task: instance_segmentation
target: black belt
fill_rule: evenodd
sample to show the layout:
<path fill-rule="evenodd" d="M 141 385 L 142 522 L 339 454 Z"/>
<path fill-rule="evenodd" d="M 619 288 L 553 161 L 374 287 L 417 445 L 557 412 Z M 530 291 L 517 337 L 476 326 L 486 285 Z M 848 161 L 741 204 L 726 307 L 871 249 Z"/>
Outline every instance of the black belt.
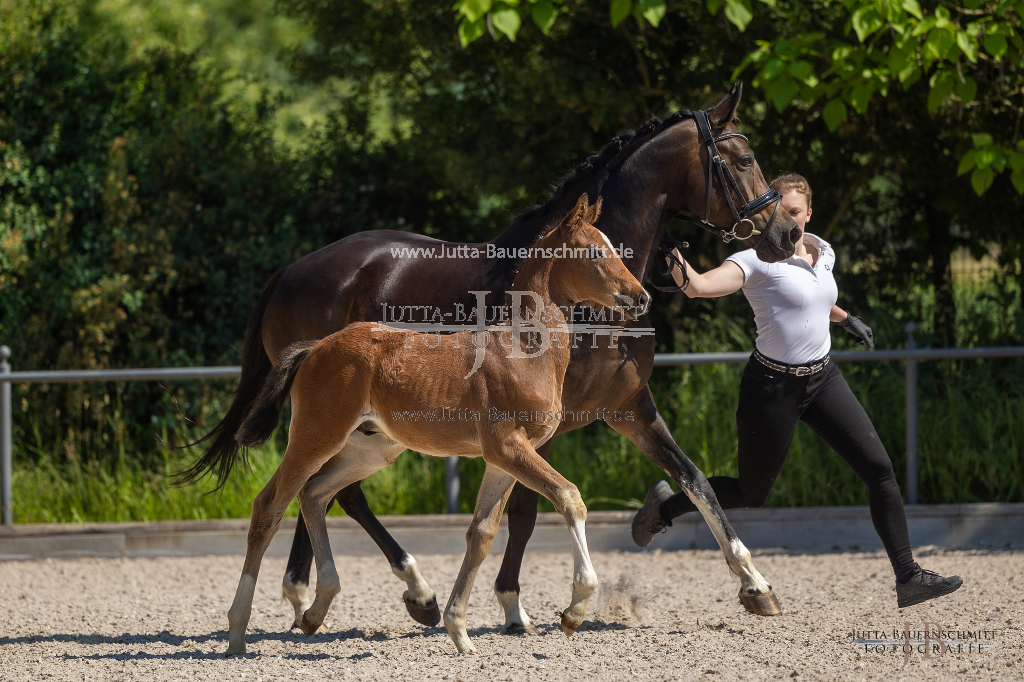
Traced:
<path fill-rule="evenodd" d="M 809 376 L 817 373 L 824 369 L 828 364 L 830 360 L 829 354 L 815 362 L 799 365 L 790 365 L 771 360 L 755 349 L 753 356 L 763 365 L 775 371 L 792 374 L 799 377 Z"/>

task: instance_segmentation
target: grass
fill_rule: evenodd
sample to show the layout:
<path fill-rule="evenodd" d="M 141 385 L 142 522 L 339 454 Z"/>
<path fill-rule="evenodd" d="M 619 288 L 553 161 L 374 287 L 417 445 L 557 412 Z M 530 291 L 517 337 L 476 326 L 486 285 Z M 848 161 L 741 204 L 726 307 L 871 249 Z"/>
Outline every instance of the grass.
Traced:
<path fill-rule="evenodd" d="M 160 449 L 161 463 L 157 469 L 141 465 L 124 442 L 112 459 L 82 461 L 67 443 L 60 454 L 32 448 L 32 461 L 20 456 L 14 472 L 14 516 L 17 523 L 233 518 L 248 516 L 253 497 L 273 473 L 283 453 L 284 434 L 250 456 L 251 470 L 238 467 L 222 491 L 210 494 L 210 482 L 182 488 L 172 486 L 169 476 L 199 454 Z M 1024 361 L 1000 360 L 921 364 L 919 456 L 921 503 L 940 503 L 991 501 L 1024 502 L 1024 419 L 1024 383 L 1006 379 L 1024 376 Z M 657 370 L 652 384 L 675 440 L 707 475 L 736 475 L 736 437 L 734 416 L 741 366 L 715 365 Z M 552 451 L 552 462 L 561 473 L 578 485 L 590 509 L 618 509 L 637 506 L 650 483 L 665 475 L 626 440 L 601 423 L 558 437 Z M 806 506 L 867 504 L 866 489 L 842 460 L 801 423 L 785 465 L 769 499 L 768 506 Z M 367 479 L 363 485 L 372 508 L 382 514 L 438 513 L 444 510 L 444 461 L 407 452 L 392 466 Z M 844 364 L 843 371 L 874 422 L 894 464 L 901 487 L 905 490 L 902 363 Z M 483 472 L 482 462 L 462 459 L 460 508 L 469 513 Z M 297 514 L 295 502 L 288 514 Z"/>
<path fill-rule="evenodd" d="M 33 411 L 32 395 L 23 395 L 15 416 L 14 519 L 19 523 L 229 518 L 248 517 L 252 499 L 279 464 L 287 436 L 283 427 L 271 443 L 251 455 L 252 470 L 237 468 L 222 491 L 210 494 L 210 482 L 176 489 L 168 477 L 199 455 L 199 451 L 175 451 L 129 435 L 149 432 L 125 427 L 119 396 L 110 407 L 108 423 L 58 437 L 56 430 L 41 429 L 42 414 Z M 919 366 L 919 486 L 921 503 L 1024 502 L 1024 359 L 923 362 Z M 734 417 L 742 365 L 707 365 L 656 369 L 650 383 L 662 415 L 682 449 L 706 475 L 736 475 L 736 433 Z M 625 439 L 603 424 L 597 423 L 557 438 L 550 459 L 560 472 L 577 485 L 590 509 L 619 509 L 637 506 L 651 483 L 666 476 Z M 785 465 L 768 500 L 768 506 L 866 505 L 866 490 L 849 467 L 803 424 L 799 424 Z M 842 364 L 844 374 L 872 420 L 894 464 L 898 482 L 905 492 L 903 364 L 896 361 Z M 444 461 L 405 452 L 395 464 L 364 481 L 363 487 L 372 508 L 379 514 L 440 513 L 444 510 Z M 1019 289 L 1014 285 L 995 291 L 985 282 L 976 290 L 958 291 L 960 345 L 1019 345 L 1023 326 Z M 751 348 L 750 332 L 724 314 L 694 323 L 694 331 L 676 347 L 694 352 Z M 879 347 L 902 346 L 904 315 L 929 320 L 930 303 L 926 292 L 913 292 L 913 305 L 896 306 L 879 300 L 869 305 Z M 202 434 L 225 407 L 226 389 L 212 382 L 203 388 L 204 416 L 198 426 L 191 426 L 180 412 L 151 416 L 153 427 L 164 432 L 179 430 L 183 438 Z M 460 510 L 470 513 L 484 468 L 480 460 L 461 460 Z M 839 331 L 834 336 L 838 347 L 850 346 Z M 927 345 L 926 324 L 918 336 Z M 89 432 L 87 441 L 74 434 Z M 287 513 L 298 513 L 294 502 Z"/>

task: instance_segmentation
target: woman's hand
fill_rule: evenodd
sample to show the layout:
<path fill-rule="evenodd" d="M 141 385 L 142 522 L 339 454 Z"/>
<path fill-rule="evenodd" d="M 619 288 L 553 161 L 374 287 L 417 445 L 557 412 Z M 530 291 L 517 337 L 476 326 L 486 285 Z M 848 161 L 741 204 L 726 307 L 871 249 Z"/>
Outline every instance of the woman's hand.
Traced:
<path fill-rule="evenodd" d="M 847 314 L 846 318 L 837 323 L 857 338 L 857 344 L 873 349 L 874 345 L 873 340 L 873 333 L 870 327 L 864 323 L 861 319 L 851 314 Z"/>
<path fill-rule="evenodd" d="M 685 268 L 690 282 L 683 292 L 690 298 L 719 297 L 736 292 L 744 285 L 744 275 L 742 270 L 735 262 L 727 261 L 720 266 L 702 274 L 698 273 L 682 258 L 677 249 L 673 249 L 673 254 Z M 674 265 L 670 273 L 677 284 L 683 286 L 684 278 L 678 265 Z"/>

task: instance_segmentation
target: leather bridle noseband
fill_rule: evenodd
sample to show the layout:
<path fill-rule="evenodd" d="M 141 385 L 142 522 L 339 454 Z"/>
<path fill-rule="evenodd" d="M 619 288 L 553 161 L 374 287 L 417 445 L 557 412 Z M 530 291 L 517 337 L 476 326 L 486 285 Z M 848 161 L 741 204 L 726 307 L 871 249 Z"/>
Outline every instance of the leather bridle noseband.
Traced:
<path fill-rule="evenodd" d="M 778 214 L 782 196 L 773 188 L 748 202 L 743 190 L 719 152 L 716 143 L 727 139 L 736 138 L 749 142 L 747 137 L 738 132 L 725 133 L 716 137 L 713 133 L 708 110 L 692 112 L 702 144 L 707 148 L 709 159 L 708 165 L 705 215 L 703 219 L 692 216 L 679 216 L 685 221 L 694 223 L 719 237 L 726 243 L 736 240 L 744 241 L 758 235 L 753 248 L 757 248 L 767 235 Z M 669 274 L 674 267 L 679 267 L 683 275 L 683 284 L 675 287 L 662 287 L 651 283 L 659 291 L 673 292 L 685 289 L 689 282 L 685 266 L 671 253 L 674 248 L 688 244 L 672 239 L 666 227 L 665 233 L 659 248 L 670 263 L 663 272 L 655 258 L 655 269 L 662 275 Z M 734 218 L 734 225 L 728 230 L 710 223 L 711 200 L 716 175 L 721 185 L 726 199 Z M 761 212 L 774 202 L 775 207 L 770 219 L 762 229 L 757 229 L 750 217 Z M 751 232 L 745 237 L 738 237 L 737 228 L 744 222 L 751 224 Z M 734 191 L 744 204 L 738 208 L 732 197 Z"/>

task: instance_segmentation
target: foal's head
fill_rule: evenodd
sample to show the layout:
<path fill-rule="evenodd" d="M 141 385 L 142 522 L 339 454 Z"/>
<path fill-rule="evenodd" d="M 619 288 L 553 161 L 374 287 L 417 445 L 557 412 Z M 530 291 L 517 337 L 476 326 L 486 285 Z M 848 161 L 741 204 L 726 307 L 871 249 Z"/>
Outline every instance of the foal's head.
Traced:
<path fill-rule="evenodd" d="M 555 261 L 551 273 L 552 288 L 560 290 L 573 304 L 583 302 L 599 307 L 620 308 L 627 319 L 634 319 L 646 313 L 652 298 L 623 263 L 607 236 L 593 225 L 601 212 L 601 197 L 594 205 L 589 204 L 587 194 L 583 194 L 573 209 L 539 244 L 545 247 L 563 247 L 561 251 L 555 251 Z"/>

